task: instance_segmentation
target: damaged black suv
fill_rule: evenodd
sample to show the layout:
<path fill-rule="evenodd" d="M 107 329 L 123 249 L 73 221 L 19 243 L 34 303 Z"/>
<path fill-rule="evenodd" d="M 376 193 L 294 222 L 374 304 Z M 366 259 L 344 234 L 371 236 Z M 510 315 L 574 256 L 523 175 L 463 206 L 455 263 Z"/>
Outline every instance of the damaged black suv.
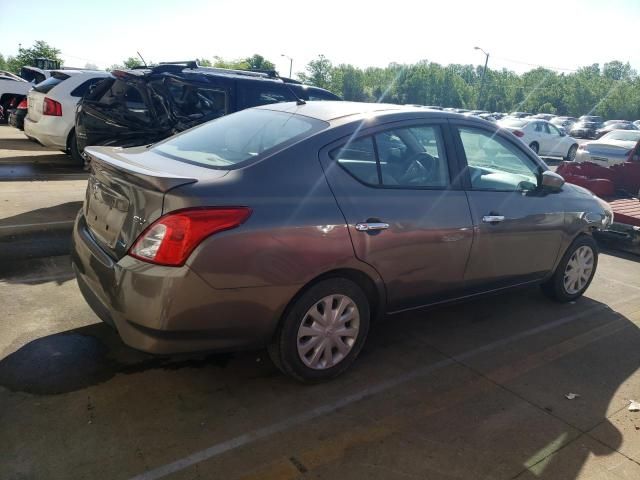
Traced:
<path fill-rule="evenodd" d="M 112 77 L 104 80 L 84 96 L 77 106 L 75 124 L 78 151 L 74 152 L 78 157 L 86 145 L 107 145 L 128 147 L 150 144 L 197 125 L 230 113 L 251 107 L 272 103 L 305 100 L 342 100 L 337 96 L 326 90 L 301 84 L 293 80 L 280 78 L 273 72 L 260 72 L 201 67 L 194 62 L 161 64 L 156 67 L 113 71 Z"/>

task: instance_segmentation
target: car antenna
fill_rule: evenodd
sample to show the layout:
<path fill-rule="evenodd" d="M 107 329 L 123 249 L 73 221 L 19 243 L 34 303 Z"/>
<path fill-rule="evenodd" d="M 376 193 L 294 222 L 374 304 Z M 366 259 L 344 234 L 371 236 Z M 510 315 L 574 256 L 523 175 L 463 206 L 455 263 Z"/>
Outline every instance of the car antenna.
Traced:
<path fill-rule="evenodd" d="M 281 80 L 285 86 L 294 97 L 296 100 L 296 104 L 299 106 L 306 105 L 307 102 L 296 94 L 295 92 L 288 83 L 279 76 L 279 74 L 275 73 L 275 76 Z"/>
<path fill-rule="evenodd" d="M 146 62 L 138 50 L 137 52 L 136 52 L 138 56 L 139 56 L 142 61 L 143 64 L 145 68 L 148 68 L 148 66 Z"/>

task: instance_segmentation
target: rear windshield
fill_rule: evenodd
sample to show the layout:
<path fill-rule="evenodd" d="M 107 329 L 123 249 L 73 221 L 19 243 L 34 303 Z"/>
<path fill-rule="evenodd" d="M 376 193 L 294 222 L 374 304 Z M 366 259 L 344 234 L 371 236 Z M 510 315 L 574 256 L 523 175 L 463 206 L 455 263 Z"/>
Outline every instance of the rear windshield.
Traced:
<path fill-rule="evenodd" d="M 602 140 L 606 139 L 609 140 L 632 141 L 640 141 L 640 131 L 616 130 L 607 134 L 600 139 Z"/>
<path fill-rule="evenodd" d="M 215 169 L 229 169 L 238 168 L 241 163 L 294 142 L 325 128 L 329 124 L 318 120 L 285 112 L 257 109 L 250 109 L 222 117 L 189 130 L 151 147 L 154 152 L 177 160 Z"/>
<path fill-rule="evenodd" d="M 63 73 L 58 72 L 54 72 L 49 78 L 37 84 L 33 89 L 38 92 L 47 93 L 56 86 L 68 78 L 70 76 Z"/>

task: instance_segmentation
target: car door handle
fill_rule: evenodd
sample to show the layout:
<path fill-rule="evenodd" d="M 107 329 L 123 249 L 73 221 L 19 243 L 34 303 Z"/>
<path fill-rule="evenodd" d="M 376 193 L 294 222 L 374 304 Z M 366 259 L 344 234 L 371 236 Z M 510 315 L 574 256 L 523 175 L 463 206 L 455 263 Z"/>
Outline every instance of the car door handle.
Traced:
<path fill-rule="evenodd" d="M 385 230 L 390 227 L 388 223 L 378 222 L 369 222 L 365 223 L 357 223 L 354 228 L 358 231 L 366 232 L 369 231 L 376 231 Z"/>
<path fill-rule="evenodd" d="M 505 217 L 500 215 L 486 215 L 482 217 L 482 222 L 487 223 L 499 223 L 505 220 Z"/>

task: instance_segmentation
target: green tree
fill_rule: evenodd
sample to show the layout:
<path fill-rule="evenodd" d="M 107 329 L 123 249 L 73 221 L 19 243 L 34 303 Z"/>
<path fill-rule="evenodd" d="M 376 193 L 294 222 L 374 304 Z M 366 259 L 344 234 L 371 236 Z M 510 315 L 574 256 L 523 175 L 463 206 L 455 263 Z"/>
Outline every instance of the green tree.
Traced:
<path fill-rule="evenodd" d="M 37 40 L 31 48 L 19 48 L 18 53 L 15 57 L 8 57 L 5 63 L 6 69 L 19 74 L 21 67 L 35 65 L 37 58 L 45 58 L 63 63 L 60 55 L 61 51 L 58 49 L 51 46 L 47 43 L 41 40 Z"/>
<path fill-rule="evenodd" d="M 135 57 L 129 57 L 123 61 L 123 64 L 125 68 L 130 69 L 141 66 L 143 65 L 141 60 L 139 58 Z"/>
<path fill-rule="evenodd" d="M 198 64 L 199 65 L 203 67 L 212 67 L 213 65 L 211 61 L 207 59 L 203 58 L 201 59 L 196 59 L 196 60 Z"/>
<path fill-rule="evenodd" d="M 308 84 L 327 89 L 331 87 L 333 68 L 331 61 L 321 54 L 317 59 L 310 61 L 306 67 L 306 72 L 299 73 L 298 76 L 302 82 Z"/>

